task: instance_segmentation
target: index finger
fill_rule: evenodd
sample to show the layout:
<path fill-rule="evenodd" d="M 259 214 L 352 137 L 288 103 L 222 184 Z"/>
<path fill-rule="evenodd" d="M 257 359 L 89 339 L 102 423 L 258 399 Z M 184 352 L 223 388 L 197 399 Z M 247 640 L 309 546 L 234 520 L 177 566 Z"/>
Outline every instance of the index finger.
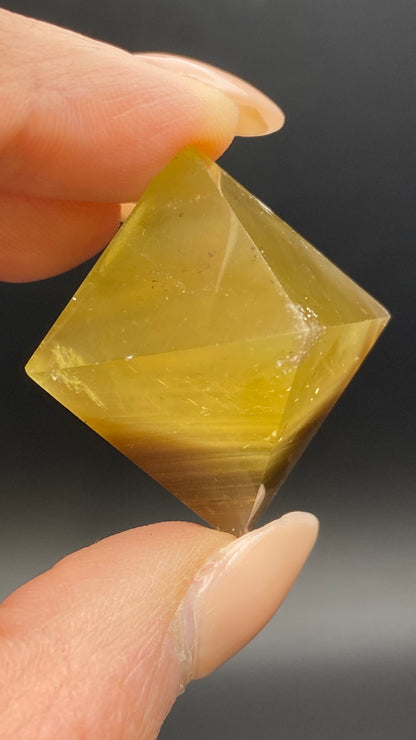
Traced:
<path fill-rule="evenodd" d="M 169 63 L 138 56 L 57 27 L 0 10 L 0 72 L 2 105 L 0 112 L 0 191 L 34 197 L 89 201 L 118 202 L 136 200 L 150 181 L 180 149 L 192 144 L 199 145 L 211 158 L 217 158 L 230 143 L 238 128 L 241 112 L 245 104 L 254 122 L 253 110 L 260 106 L 267 124 L 264 133 L 281 128 L 283 115 L 277 106 L 252 88 L 242 106 L 241 97 L 234 95 L 227 74 L 221 85 L 221 71 L 214 71 L 214 77 L 196 73 L 193 67 L 188 76 L 182 66 L 171 71 Z M 259 133 L 258 128 L 252 124 L 253 133 Z"/>

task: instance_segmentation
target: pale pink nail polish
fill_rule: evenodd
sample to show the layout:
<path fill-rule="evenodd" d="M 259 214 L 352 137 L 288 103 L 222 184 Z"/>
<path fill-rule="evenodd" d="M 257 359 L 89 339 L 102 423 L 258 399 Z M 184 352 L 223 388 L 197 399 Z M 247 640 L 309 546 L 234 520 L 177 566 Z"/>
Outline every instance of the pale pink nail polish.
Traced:
<path fill-rule="evenodd" d="M 192 678 L 199 678 L 208 674 L 232 656 L 254 637 L 273 615 L 284 599 L 305 562 L 316 540 L 318 529 L 318 520 L 313 515 L 299 512 L 294 512 L 240 538 L 222 550 L 202 567 L 188 592 L 182 610 L 182 619 L 186 642 L 192 654 Z"/>
<path fill-rule="evenodd" d="M 268 97 L 252 85 L 230 73 L 199 61 L 174 55 L 154 53 L 138 55 L 143 59 L 162 68 L 213 86 L 220 90 L 235 102 L 239 109 L 239 118 L 237 126 L 236 135 L 243 136 L 255 136 L 268 134 L 280 129 L 284 123 L 284 115 L 280 108 Z"/>

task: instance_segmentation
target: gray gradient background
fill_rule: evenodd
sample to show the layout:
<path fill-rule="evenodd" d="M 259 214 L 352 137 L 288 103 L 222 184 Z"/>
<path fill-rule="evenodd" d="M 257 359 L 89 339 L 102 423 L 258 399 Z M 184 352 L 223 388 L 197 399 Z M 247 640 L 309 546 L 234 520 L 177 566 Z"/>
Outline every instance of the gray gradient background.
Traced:
<path fill-rule="evenodd" d="M 248 648 L 208 679 L 191 686 L 177 704 L 162 730 L 162 740 L 232 738 L 264 740 L 410 740 L 416 736 L 415 548 L 415 313 L 414 309 L 415 253 L 414 245 L 416 84 L 415 69 L 416 3 L 412 0 L 122 0 L 94 1 L 24 0 L 4 3 L 4 7 L 55 22 L 133 50 L 163 50 L 195 56 L 243 75 L 277 99 L 288 114 L 285 130 L 269 139 L 236 141 L 221 162 L 236 177 L 385 304 L 393 312 L 393 321 L 275 500 L 268 519 L 295 508 L 314 511 L 321 519 L 321 539 L 300 579 L 275 619 Z M 88 270 L 86 265 L 64 276 L 32 285 L 0 285 L 2 360 L 1 488 L 0 551 L 2 596 L 67 553 L 121 529 L 164 519 L 196 519 L 190 512 L 27 379 L 22 366 Z"/>

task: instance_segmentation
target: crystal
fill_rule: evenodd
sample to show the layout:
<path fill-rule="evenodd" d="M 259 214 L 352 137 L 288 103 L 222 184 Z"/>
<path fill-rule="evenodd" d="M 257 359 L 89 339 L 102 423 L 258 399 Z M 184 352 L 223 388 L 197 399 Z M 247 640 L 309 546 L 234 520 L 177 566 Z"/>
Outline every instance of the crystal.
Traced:
<path fill-rule="evenodd" d="M 385 309 L 219 167 L 195 149 L 185 149 L 157 176 L 26 365 L 31 378 L 212 525 L 238 535 L 252 527 L 361 363 L 389 319 Z"/>

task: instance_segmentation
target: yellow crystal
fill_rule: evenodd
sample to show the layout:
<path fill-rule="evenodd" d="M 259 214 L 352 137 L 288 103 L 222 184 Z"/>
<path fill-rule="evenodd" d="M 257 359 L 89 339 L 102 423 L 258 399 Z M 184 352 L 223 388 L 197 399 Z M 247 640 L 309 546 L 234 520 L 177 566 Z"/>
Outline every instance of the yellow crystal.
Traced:
<path fill-rule="evenodd" d="M 387 323 L 388 314 L 385 309 L 221 169 L 196 150 L 188 149 L 177 156 L 149 187 L 125 225 L 119 231 L 25 367 L 30 377 L 212 525 L 237 534 L 252 527 Z"/>

